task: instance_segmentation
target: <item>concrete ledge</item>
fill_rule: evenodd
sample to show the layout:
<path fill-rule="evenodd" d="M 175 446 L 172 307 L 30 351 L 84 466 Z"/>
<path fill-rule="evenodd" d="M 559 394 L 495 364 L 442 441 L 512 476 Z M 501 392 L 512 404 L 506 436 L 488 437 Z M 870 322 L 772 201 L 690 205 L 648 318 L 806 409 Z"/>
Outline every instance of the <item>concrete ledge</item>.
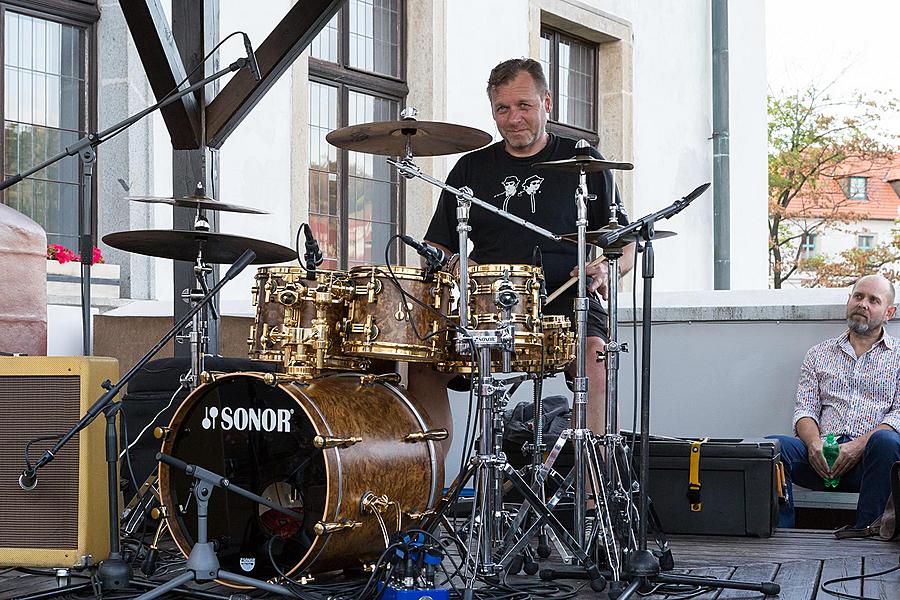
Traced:
<path fill-rule="evenodd" d="M 751 321 L 844 321 L 848 292 L 847 288 L 799 289 L 775 290 L 730 290 L 691 292 L 655 292 L 652 299 L 652 321 L 659 322 L 718 321 L 722 322 Z M 637 311 L 632 306 L 631 293 L 621 293 L 618 298 L 620 322 L 631 323 L 636 319 L 640 322 L 643 316 L 641 295 L 637 299 Z"/>

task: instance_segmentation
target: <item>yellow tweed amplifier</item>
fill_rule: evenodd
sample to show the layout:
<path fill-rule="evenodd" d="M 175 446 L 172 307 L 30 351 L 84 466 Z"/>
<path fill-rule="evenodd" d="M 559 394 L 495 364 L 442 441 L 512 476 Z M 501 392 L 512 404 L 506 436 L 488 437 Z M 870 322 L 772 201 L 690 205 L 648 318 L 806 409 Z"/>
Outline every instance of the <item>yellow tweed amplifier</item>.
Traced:
<path fill-rule="evenodd" d="M 36 487 L 29 491 L 21 489 L 18 479 L 25 465 L 24 450 L 27 443 L 36 438 L 61 435 L 67 432 L 105 391 L 100 385 L 108 379 L 114 382 L 118 379 L 118 362 L 111 358 L 87 357 L 0 357 L 0 566 L 63 567 L 96 563 L 106 558 L 109 551 L 109 536 L 105 450 L 105 418 L 102 413 L 91 425 L 72 438 L 51 462 L 38 471 Z M 33 465 L 57 440 L 49 439 L 33 443 L 28 452 Z"/>

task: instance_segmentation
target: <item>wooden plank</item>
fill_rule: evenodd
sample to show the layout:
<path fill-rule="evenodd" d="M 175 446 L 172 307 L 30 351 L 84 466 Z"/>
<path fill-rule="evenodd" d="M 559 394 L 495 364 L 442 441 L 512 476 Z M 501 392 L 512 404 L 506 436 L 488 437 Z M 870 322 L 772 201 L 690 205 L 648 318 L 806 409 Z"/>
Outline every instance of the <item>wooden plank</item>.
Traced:
<path fill-rule="evenodd" d="M 863 558 L 863 572 L 868 575 L 894 569 L 894 570 L 874 578 L 866 578 L 862 583 L 862 594 L 869 597 L 885 600 L 896 600 L 900 595 L 900 568 L 898 568 L 898 558 L 896 554 L 869 556 Z"/>
<path fill-rule="evenodd" d="M 238 71 L 209 105 L 206 114 L 207 134 L 206 138 L 210 147 L 219 148 L 255 105 L 261 99 L 339 9 L 343 0 L 298 0 L 262 43 L 256 47 L 256 55 L 261 74 L 261 80 L 256 82 L 247 69 Z"/>
<path fill-rule="evenodd" d="M 120 6 L 152 89 L 157 100 L 161 99 L 171 92 L 186 76 L 186 71 L 159 0 L 120 0 Z M 161 110 L 174 149 L 199 148 L 200 118 L 199 108 L 195 98 L 191 93 Z"/>
<path fill-rule="evenodd" d="M 746 583 L 758 584 L 773 581 L 779 566 L 777 563 L 759 563 L 757 564 L 747 565 L 736 568 L 729 578 L 732 581 L 738 581 Z M 749 591 L 745 590 L 725 589 L 718 597 L 719 600 L 730 599 L 749 599 L 764 598 L 762 592 Z"/>
<path fill-rule="evenodd" d="M 734 569 L 730 567 L 714 566 L 710 567 L 704 567 L 690 570 L 688 574 L 702 579 L 701 581 L 698 585 L 703 586 L 702 580 L 705 579 L 718 579 L 725 580 L 730 579 Z M 695 600 L 715 600 L 723 590 L 715 587 L 704 593 L 691 597 Z M 670 596 L 672 599 L 683 597 L 683 593 Z"/>
<path fill-rule="evenodd" d="M 802 560 L 782 563 L 779 568 L 774 580 L 781 588 L 778 600 L 812 600 L 815 596 L 816 587 L 822 567 L 822 562 L 817 560 Z"/>
<path fill-rule="evenodd" d="M 817 587 L 816 600 L 823 600 L 840 599 L 841 597 L 829 593 L 821 589 L 821 584 L 835 578 L 858 575 L 862 574 L 862 557 L 849 557 L 845 558 L 828 559 L 824 561 L 822 572 Z M 830 589 L 854 595 L 861 595 L 861 583 L 859 579 L 832 584 Z"/>

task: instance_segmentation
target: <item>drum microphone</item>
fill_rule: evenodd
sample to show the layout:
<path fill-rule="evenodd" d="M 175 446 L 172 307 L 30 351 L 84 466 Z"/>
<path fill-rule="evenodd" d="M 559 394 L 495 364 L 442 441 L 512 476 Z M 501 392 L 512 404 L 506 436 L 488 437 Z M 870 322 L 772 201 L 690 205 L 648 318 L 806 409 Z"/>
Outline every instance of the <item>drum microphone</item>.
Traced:
<path fill-rule="evenodd" d="M 306 239 L 305 245 L 306 251 L 304 256 L 304 260 L 307 272 L 308 278 L 313 279 L 316 269 L 323 261 L 323 256 L 319 244 L 313 235 L 312 231 L 308 224 L 304 222 L 303 228 Z"/>
<path fill-rule="evenodd" d="M 18 483 L 22 490 L 29 491 L 35 489 L 37 482 L 37 474 L 36 470 L 27 467 L 20 475 L 18 479 Z"/>
<path fill-rule="evenodd" d="M 416 250 L 418 254 L 426 260 L 428 272 L 435 272 L 441 270 L 446 264 L 449 258 L 441 249 L 433 246 L 425 242 L 420 242 L 405 234 L 398 235 L 405 244 Z"/>
<path fill-rule="evenodd" d="M 247 53 L 248 67 L 255 81 L 261 81 L 261 74 L 256 56 L 253 50 L 249 37 L 246 33 L 243 33 L 243 38 L 245 49 Z"/>

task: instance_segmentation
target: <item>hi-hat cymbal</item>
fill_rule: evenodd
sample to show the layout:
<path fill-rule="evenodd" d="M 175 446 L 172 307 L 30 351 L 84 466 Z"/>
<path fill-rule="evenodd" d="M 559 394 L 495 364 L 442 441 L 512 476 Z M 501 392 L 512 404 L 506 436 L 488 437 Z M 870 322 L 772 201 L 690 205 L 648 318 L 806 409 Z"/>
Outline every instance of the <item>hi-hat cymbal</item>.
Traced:
<path fill-rule="evenodd" d="M 202 251 L 202 260 L 207 263 L 216 264 L 232 264 L 249 248 L 257 254 L 253 264 L 279 263 L 290 261 L 298 258 L 295 250 L 271 242 L 222 233 L 191 230 L 139 230 L 110 233 L 101 239 L 110 246 L 129 252 L 150 256 L 192 262 L 196 261 L 199 251 Z"/>
<path fill-rule="evenodd" d="M 602 229 L 586 232 L 586 243 L 600 247 L 607 248 L 621 248 L 626 246 L 631 243 L 635 242 L 639 235 L 637 232 L 622 237 L 612 245 L 604 246 L 599 245 L 603 237 L 611 231 L 606 228 L 600 228 Z M 665 230 L 654 230 L 653 240 L 663 239 L 675 236 L 676 232 Z M 566 234 L 559 236 L 565 240 L 577 243 L 578 236 L 577 232 L 575 233 Z"/>
<path fill-rule="evenodd" d="M 326 139 L 330 144 L 343 149 L 371 154 L 390 156 L 405 156 L 408 138 L 413 156 L 431 156 L 451 154 L 476 150 L 490 143 L 493 138 L 487 132 L 471 127 L 442 122 L 420 121 L 413 119 L 405 119 L 400 121 L 376 122 L 355 125 L 335 130 L 326 135 Z"/>
<path fill-rule="evenodd" d="M 161 203 L 183 208 L 223 211 L 256 214 L 269 214 L 268 212 L 254 208 L 239 205 L 227 204 L 204 195 L 190 195 L 178 197 L 140 196 L 131 196 L 124 198 L 127 200 L 149 203 Z"/>
<path fill-rule="evenodd" d="M 572 158 L 552 161 L 548 161 L 533 163 L 532 166 L 577 173 L 583 170 L 586 172 L 597 172 L 609 170 L 631 170 L 635 167 L 631 163 L 610 161 L 595 158 L 589 155 L 584 156 L 576 156 Z"/>

